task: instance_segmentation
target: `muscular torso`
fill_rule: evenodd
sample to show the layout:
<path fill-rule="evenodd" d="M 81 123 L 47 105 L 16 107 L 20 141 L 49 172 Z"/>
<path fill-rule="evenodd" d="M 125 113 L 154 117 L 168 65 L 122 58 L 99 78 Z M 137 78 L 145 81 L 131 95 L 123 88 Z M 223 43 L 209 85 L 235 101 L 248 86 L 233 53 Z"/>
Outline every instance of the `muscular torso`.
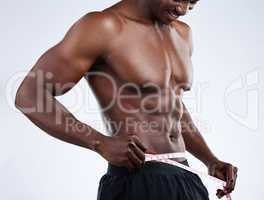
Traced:
<path fill-rule="evenodd" d="M 183 112 L 183 107 L 182 100 L 183 92 L 191 87 L 192 79 L 192 66 L 190 58 L 190 53 L 191 49 L 187 34 L 184 29 L 182 22 L 174 22 L 170 25 L 161 25 L 157 24 L 153 25 L 139 23 L 120 14 L 116 8 L 111 10 L 123 25 L 119 35 L 111 41 L 108 53 L 94 64 L 91 71 L 86 77 L 98 100 L 102 108 L 103 116 L 109 132 L 113 135 L 120 134 L 136 134 L 148 148 L 150 152 L 163 153 L 184 151 L 185 147 L 182 135 L 180 122 Z"/>

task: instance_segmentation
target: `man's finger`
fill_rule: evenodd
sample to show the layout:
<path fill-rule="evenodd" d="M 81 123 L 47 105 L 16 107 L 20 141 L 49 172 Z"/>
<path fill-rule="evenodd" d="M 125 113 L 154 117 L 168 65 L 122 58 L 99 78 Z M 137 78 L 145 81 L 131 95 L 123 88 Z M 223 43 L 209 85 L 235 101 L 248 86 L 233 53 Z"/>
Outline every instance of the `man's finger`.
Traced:
<path fill-rule="evenodd" d="M 136 145 L 144 152 L 146 152 L 147 148 L 139 139 L 138 137 L 134 135 L 135 136 L 132 136 L 133 139 Z"/>
<path fill-rule="evenodd" d="M 236 167 L 232 167 L 232 174 L 233 180 L 228 181 L 230 182 L 230 183 L 229 187 L 226 187 L 227 192 L 230 193 L 234 190 L 236 182 L 237 176 L 237 168 Z"/>
<path fill-rule="evenodd" d="M 235 182 L 235 173 L 234 168 L 235 167 L 231 166 L 229 167 L 228 168 L 226 173 L 226 177 L 227 183 L 225 187 L 226 192 L 229 193 L 233 191 Z"/>
<path fill-rule="evenodd" d="M 220 189 L 218 189 L 216 195 L 219 199 L 226 195 L 224 191 Z"/>
<path fill-rule="evenodd" d="M 130 143 L 129 147 L 134 150 L 134 152 L 141 161 L 143 165 L 144 161 L 145 163 L 145 153 L 133 142 L 131 143 Z"/>
<path fill-rule="evenodd" d="M 238 168 L 236 167 L 234 167 L 234 171 L 237 176 Z"/>
<path fill-rule="evenodd" d="M 129 149 L 128 153 L 128 157 L 135 168 L 137 168 L 141 167 L 142 162 L 141 161 L 136 155 L 132 149 Z"/>
<path fill-rule="evenodd" d="M 237 176 L 238 168 L 236 167 L 234 167 L 234 172 L 235 176 L 234 187 L 234 189 L 237 181 Z"/>

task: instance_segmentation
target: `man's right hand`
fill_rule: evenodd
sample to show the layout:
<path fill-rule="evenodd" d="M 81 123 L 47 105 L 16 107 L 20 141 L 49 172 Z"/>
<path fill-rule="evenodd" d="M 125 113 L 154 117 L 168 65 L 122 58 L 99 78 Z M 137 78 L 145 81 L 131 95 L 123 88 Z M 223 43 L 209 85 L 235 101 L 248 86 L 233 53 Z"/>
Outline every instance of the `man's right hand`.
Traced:
<path fill-rule="evenodd" d="M 145 154 L 147 149 L 146 147 L 140 140 L 137 135 L 121 135 L 119 136 L 105 137 L 105 138 L 101 143 L 99 146 L 98 153 L 103 157 L 111 164 L 118 166 L 122 166 L 126 167 L 131 170 L 135 169 L 136 168 L 140 168 L 145 161 Z"/>

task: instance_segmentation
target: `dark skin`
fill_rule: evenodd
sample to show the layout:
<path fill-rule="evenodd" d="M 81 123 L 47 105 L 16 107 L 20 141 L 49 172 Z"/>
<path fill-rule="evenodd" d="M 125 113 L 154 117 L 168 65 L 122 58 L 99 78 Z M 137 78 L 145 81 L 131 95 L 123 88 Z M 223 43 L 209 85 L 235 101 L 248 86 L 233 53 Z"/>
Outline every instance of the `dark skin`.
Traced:
<path fill-rule="evenodd" d="M 103 11 L 89 13 L 76 22 L 61 41 L 42 55 L 21 84 L 16 96 L 16 106 L 35 124 L 50 135 L 66 142 L 93 150 L 98 153 L 110 163 L 119 166 L 124 166 L 132 170 L 141 167 L 145 160 L 145 153 L 167 153 L 188 151 L 204 163 L 208 168 L 209 174 L 226 181 L 228 185 L 222 190 L 218 190 L 216 195 L 220 198 L 234 190 L 237 176 L 237 168 L 231 164 L 221 161 L 212 153 L 193 122 L 182 100 L 183 93 L 191 88 L 193 76 L 191 57 L 193 50 L 191 28 L 186 24 L 177 19 L 193 8 L 197 1 L 181 0 L 124 0 Z M 76 119 L 70 111 L 57 101 L 55 97 L 62 95 L 73 88 L 82 77 L 86 77 L 87 81 L 98 100 L 105 122 L 109 128 L 110 136 L 106 136 Z M 40 73 L 51 73 L 52 79 L 45 77 L 42 82 L 36 81 Z M 39 105 L 43 105 L 41 111 L 24 111 L 29 107 L 37 108 Z M 85 127 L 81 129 L 75 128 L 67 128 L 69 118 L 73 125 Z M 89 72 L 96 74 L 100 73 L 110 77 L 95 75 L 90 76 Z M 59 112 L 60 123 L 55 123 Z M 130 125 L 125 123 L 128 118 Z M 43 98 L 38 99 L 40 93 Z M 152 124 L 151 128 L 145 125 Z M 114 103 L 109 106 L 110 102 Z"/>

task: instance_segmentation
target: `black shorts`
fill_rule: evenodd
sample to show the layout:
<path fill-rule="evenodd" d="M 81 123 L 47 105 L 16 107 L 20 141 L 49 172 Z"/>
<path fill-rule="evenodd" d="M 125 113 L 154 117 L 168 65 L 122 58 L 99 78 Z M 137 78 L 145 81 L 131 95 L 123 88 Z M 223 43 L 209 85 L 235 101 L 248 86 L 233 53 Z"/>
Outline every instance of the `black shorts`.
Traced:
<path fill-rule="evenodd" d="M 129 172 L 126 168 L 109 165 L 107 172 L 101 179 L 99 185 L 97 200 L 209 200 L 208 192 L 201 180 L 197 175 L 175 166 L 160 162 L 146 162 L 141 168 L 133 172 Z M 187 160 L 182 164 L 188 165 Z"/>

